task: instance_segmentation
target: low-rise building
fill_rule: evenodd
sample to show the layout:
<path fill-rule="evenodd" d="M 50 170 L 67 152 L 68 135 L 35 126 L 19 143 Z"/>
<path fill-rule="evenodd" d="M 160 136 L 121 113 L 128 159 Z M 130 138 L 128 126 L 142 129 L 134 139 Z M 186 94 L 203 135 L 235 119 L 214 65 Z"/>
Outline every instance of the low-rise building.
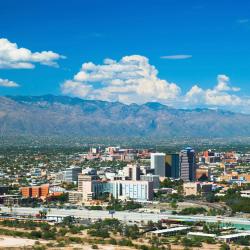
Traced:
<path fill-rule="evenodd" d="M 215 239 L 216 238 L 216 234 L 211 234 L 200 232 L 188 232 L 187 236 L 189 237 L 202 238 L 211 238 Z"/>
<path fill-rule="evenodd" d="M 191 195 L 203 195 L 208 193 L 212 191 L 212 184 L 208 183 L 192 182 L 186 182 L 188 183 L 184 183 L 183 186 L 184 195 L 186 196 Z"/>
<path fill-rule="evenodd" d="M 208 167 L 206 168 L 203 167 L 196 169 L 196 180 L 205 179 L 209 180 L 211 175 L 211 172 L 209 168 Z"/>
<path fill-rule="evenodd" d="M 0 186 L 0 195 L 6 194 L 8 192 L 9 188 L 8 186 Z"/>
<path fill-rule="evenodd" d="M 190 231 L 190 227 L 186 226 L 179 226 L 181 227 L 176 227 L 164 229 L 152 231 L 145 233 L 148 235 L 146 236 L 155 237 L 159 237 L 163 235 L 169 235 L 167 236 L 174 235 L 181 233 L 186 233 L 189 229 Z"/>
<path fill-rule="evenodd" d="M 49 184 L 45 184 L 40 186 L 20 187 L 22 188 L 20 190 L 23 198 L 30 198 L 28 197 L 34 198 L 38 198 L 45 199 L 50 196 L 56 196 L 61 195 L 64 191 L 64 189 L 57 190 L 59 189 L 57 188 L 55 192 L 55 186 L 50 186 Z"/>
<path fill-rule="evenodd" d="M 250 198 L 250 190 L 244 190 L 239 193 L 241 193 L 241 197 L 243 197 Z"/>
<path fill-rule="evenodd" d="M 220 176 L 219 180 L 221 181 L 225 181 L 230 183 L 239 182 L 250 183 L 250 174 L 248 173 L 243 173 L 241 174 L 237 172 L 234 172 Z"/>
<path fill-rule="evenodd" d="M 250 232 L 248 231 L 246 232 L 240 232 L 232 234 L 219 236 L 218 235 L 217 239 L 225 242 L 228 243 L 231 241 L 236 240 L 240 238 L 245 238 L 250 236 Z"/>
<path fill-rule="evenodd" d="M 68 194 L 69 199 L 69 203 L 75 204 L 82 203 L 83 199 L 83 192 L 77 191 L 69 191 Z"/>

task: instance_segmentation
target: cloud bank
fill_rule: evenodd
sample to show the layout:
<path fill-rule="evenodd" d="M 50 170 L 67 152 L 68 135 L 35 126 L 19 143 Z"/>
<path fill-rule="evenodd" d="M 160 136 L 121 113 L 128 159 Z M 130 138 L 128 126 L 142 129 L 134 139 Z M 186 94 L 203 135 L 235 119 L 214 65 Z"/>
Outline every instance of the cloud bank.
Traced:
<path fill-rule="evenodd" d="M 140 55 L 123 56 L 119 61 L 107 58 L 100 65 L 89 62 L 83 63 L 79 72 L 74 75 L 73 79 L 67 80 L 61 85 L 62 93 L 86 99 L 112 101 L 119 101 L 128 104 L 134 103 L 141 104 L 147 102 L 160 102 L 164 104 L 178 108 L 193 108 L 197 107 L 218 108 L 223 108 L 237 111 L 250 112 L 249 103 L 250 105 L 250 99 L 240 95 L 240 88 L 235 86 L 231 86 L 229 77 L 223 74 L 217 76 L 217 82 L 213 88 L 202 89 L 198 84 L 192 86 L 186 93 L 182 93 L 181 88 L 175 83 L 159 78 L 157 69 L 149 63 L 148 58 Z"/>
<path fill-rule="evenodd" d="M 220 106 L 221 107 L 225 106 L 226 107 L 231 107 L 239 106 L 244 104 L 244 100 L 242 99 L 238 96 L 232 93 L 240 91 L 240 88 L 230 86 L 229 80 L 230 80 L 228 76 L 224 75 L 218 75 L 217 78 L 217 84 L 211 89 L 203 89 L 201 88 L 197 85 L 195 85 L 186 93 L 184 101 L 188 106 L 197 106 L 216 107 Z"/>
<path fill-rule="evenodd" d="M 109 101 L 119 101 L 125 103 L 143 103 L 149 101 L 149 100 L 163 102 L 166 100 L 175 100 L 180 93 L 180 88 L 174 83 L 158 78 L 158 72 L 154 66 L 149 64 L 148 58 L 138 55 L 124 56 L 118 61 L 110 59 L 105 59 L 102 65 L 97 65 L 91 62 L 85 63 L 82 66 L 80 71 L 76 74 L 72 80 L 67 80 L 62 86 L 62 92 L 65 94 L 70 94 L 83 98 L 104 100 Z"/>
<path fill-rule="evenodd" d="M 49 66 L 58 67 L 58 65 L 57 60 L 58 60 L 65 57 L 56 53 L 52 51 L 31 52 L 29 49 L 25 48 L 18 48 L 17 44 L 15 43 L 11 43 L 8 39 L 4 38 L 0 38 L 0 68 L 15 69 L 29 69 L 34 68 L 36 63 L 40 63 L 40 64 Z"/>

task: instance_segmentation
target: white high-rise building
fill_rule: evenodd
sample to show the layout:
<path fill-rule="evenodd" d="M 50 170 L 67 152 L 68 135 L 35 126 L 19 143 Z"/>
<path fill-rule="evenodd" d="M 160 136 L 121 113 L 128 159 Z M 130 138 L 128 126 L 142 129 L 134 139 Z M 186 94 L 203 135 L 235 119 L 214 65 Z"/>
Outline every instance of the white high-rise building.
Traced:
<path fill-rule="evenodd" d="M 151 169 L 154 169 L 155 175 L 159 175 L 161 177 L 165 177 L 166 175 L 166 169 L 165 162 L 166 154 L 164 153 L 151 153 Z"/>
<path fill-rule="evenodd" d="M 130 199 L 138 201 L 148 201 L 153 200 L 153 182 L 151 181 L 145 181 L 137 180 L 139 181 L 127 180 L 115 180 L 117 181 L 112 181 L 106 184 L 107 185 L 109 190 L 108 192 L 112 194 L 115 199 L 126 200 L 130 200 Z"/>

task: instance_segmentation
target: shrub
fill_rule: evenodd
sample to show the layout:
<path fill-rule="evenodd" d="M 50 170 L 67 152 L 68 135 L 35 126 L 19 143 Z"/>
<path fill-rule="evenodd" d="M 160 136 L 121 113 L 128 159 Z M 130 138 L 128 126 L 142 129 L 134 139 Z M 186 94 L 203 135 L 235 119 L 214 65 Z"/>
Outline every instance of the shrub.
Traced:
<path fill-rule="evenodd" d="M 54 231 L 45 231 L 42 236 L 43 236 L 44 239 L 55 239 L 56 234 L 55 233 Z"/>
<path fill-rule="evenodd" d="M 113 238 L 112 237 L 109 241 L 109 244 L 113 245 L 117 245 L 117 241 Z"/>
<path fill-rule="evenodd" d="M 30 234 L 32 238 L 41 238 L 42 236 L 42 235 L 41 231 L 31 231 Z"/>
<path fill-rule="evenodd" d="M 90 229 L 92 230 L 88 230 L 88 234 L 92 236 L 106 238 L 110 237 L 109 236 L 109 232 L 107 230 L 101 229 Z"/>
<path fill-rule="evenodd" d="M 117 243 L 121 246 L 133 246 L 133 244 L 131 240 L 123 239 L 121 240 Z"/>
<path fill-rule="evenodd" d="M 142 250 L 149 250 L 149 247 L 145 245 L 141 245 L 140 248 Z"/>
<path fill-rule="evenodd" d="M 207 210 L 205 208 L 201 207 L 188 207 L 190 208 L 186 208 L 180 211 L 179 214 L 184 215 L 188 215 L 193 214 L 191 215 L 199 214 L 203 214 L 207 212 Z"/>
<path fill-rule="evenodd" d="M 230 246 L 225 243 L 224 243 L 220 246 L 220 250 L 230 250 Z"/>

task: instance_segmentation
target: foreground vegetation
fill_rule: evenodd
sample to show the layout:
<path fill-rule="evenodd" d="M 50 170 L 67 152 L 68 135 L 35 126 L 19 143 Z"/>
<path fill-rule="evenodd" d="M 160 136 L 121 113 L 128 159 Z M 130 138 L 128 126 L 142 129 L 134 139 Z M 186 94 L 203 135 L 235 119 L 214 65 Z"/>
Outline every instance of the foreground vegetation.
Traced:
<path fill-rule="evenodd" d="M 45 222 L 40 223 L 32 221 L 4 221 L 0 222 L 0 234 L 9 236 L 33 239 L 38 242 L 32 248 L 37 250 L 50 249 L 53 247 L 64 247 L 76 244 L 84 245 L 85 244 L 91 245 L 93 249 L 97 249 L 100 244 L 132 247 L 136 249 L 147 250 L 164 250 L 171 249 L 171 245 L 179 245 L 187 249 L 194 247 L 202 247 L 204 243 L 212 245 L 218 243 L 213 239 L 205 237 L 194 237 L 188 238 L 185 236 L 180 234 L 175 236 L 147 237 L 144 233 L 145 231 L 154 230 L 162 227 L 161 223 L 156 223 L 150 222 L 144 226 L 144 230 L 139 229 L 137 225 L 127 225 L 122 223 L 116 219 L 111 219 L 99 220 L 93 223 L 83 225 L 75 224 L 73 217 L 66 217 L 62 223 L 54 225 L 51 225 Z M 208 224 L 204 223 L 200 224 L 191 223 L 187 223 L 187 225 L 194 226 L 203 226 L 203 232 L 210 233 L 219 233 L 221 225 L 217 223 Z M 250 243 L 250 238 L 246 238 L 235 241 L 235 244 L 246 246 L 244 250 L 248 250 L 246 248 Z M 221 244 L 221 249 L 228 249 L 229 246 L 225 244 Z M 48 243 L 39 243 L 40 240 L 46 240 Z"/>

